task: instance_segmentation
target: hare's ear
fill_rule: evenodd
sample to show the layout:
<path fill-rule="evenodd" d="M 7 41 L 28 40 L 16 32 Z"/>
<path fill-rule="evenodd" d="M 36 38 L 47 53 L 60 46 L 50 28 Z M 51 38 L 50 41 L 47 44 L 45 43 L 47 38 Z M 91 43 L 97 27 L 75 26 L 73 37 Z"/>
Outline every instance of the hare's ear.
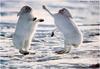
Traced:
<path fill-rule="evenodd" d="M 19 12 L 18 11 L 17 16 L 20 16 L 21 13 Z"/>
<path fill-rule="evenodd" d="M 68 10 L 68 17 L 73 18 L 70 12 Z"/>
<path fill-rule="evenodd" d="M 70 10 L 64 9 L 64 13 L 67 17 L 72 18 L 72 16 L 70 12 L 68 11 Z"/>
<path fill-rule="evenodd" d="M 19 16 L 23 14 L 23 10 L 21 9 L 17 14 L 17 16 Z"/>
<path fill-rule="evenodd" d="M 19 12 L 18 12 L 17 16 L 18 16 L 22 15 L 25 10 L 25 5 L 24 8 L 23 6 Z"/>

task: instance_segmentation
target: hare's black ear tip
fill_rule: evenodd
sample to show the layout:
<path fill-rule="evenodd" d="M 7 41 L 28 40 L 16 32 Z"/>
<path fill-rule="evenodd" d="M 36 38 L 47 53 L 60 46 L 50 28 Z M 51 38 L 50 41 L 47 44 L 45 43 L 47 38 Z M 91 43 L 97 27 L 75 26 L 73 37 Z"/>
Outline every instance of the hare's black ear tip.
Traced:
<path fill-rule="evenodd" d="M 42 5 L 43 9 L 45 6 L 46 5 Z"/>

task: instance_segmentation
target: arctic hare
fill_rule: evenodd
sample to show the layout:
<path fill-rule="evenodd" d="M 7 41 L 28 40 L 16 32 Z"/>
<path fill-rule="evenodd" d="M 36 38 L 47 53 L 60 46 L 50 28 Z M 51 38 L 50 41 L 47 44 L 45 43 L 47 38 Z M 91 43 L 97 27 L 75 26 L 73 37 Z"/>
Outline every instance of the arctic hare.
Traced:
<path fill-rule="evenodd" d="M 31 41 L 32 41 L 32 37 L 33 37 L 36 30 L 37 24 L 37 22 L 42 22 L 45 20 L 43 19 L 37 19 L 37 18 L 33 16 L 31 12 L 32 12 L 32 8 L 28 6 L 24 6 L 24 8 L 23 6 L 19 12 L 18 12 L 17 16 L 19 16 L 19 17 L 16 28 L 13 38 L 13 43 L 16 48 L 20 50 L 19 51 L 20 53 L 25 55 L 29 54 L 29 50 Z"/>
<path fill-rule="evenodd" d="M 56 53 L 61 54 L 66 52 L 66 53 L 70 52 L 71 46 L 75 46 L 75 47 L 80 45 L 82 43 L 83 39 L 82 33 L 81 32 L 76 24 L 71 20 L 72 18 L 72 17 L 69 11 L 65 8 L 60 9 L 58 12 L 59 13 L 52 14 L 43 4 L 43 7 L 42 5 L 43 9 L 47 11 L 54 19 L 55 24 L 57 28 L 58 28 L 61 33 L 63 33 L 64 37 L 64 50 L 56 51 Z M 54 34 L 54 33 L 53 31 L 51 36 L 55 35 Z"/>

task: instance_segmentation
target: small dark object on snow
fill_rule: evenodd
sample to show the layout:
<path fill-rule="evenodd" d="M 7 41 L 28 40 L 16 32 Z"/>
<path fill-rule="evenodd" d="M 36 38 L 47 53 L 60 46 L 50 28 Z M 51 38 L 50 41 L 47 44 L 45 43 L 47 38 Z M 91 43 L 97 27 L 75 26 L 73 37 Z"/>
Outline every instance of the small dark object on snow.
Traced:
<path fill-rule="evenodd" d="M 93 33 L 88 36 L 99 36 L 100 34 L 100 33 Z"/>
<path fill-rule="evenodd" d="M 52 32 L 51 35 L 52 38 L 54 36 L 54 32 Z"/>
<path fill-rule="evenodd" d="M 74 56 L 73 59 L 77 59 L 81 57 L 78 56 Z"/>
<path fill-rule="evenodd" d="M 97 64 L 93 64 L 88 67 L 90 68 L 100 68 L 100 64 L 98 62 Z"/>
<path fill-rule="evenodd" d="M 56 51 L 55 53 L 59 54 L 63 54 L 67 51 L 63 50 L 60 50 L 62 51 Z"/>
<path fill-rule="evenodd" d="M 85 41 L 82 42 L 85 43 L 90 43 L 94 41 L 91 41 L 85 40 Z"/>

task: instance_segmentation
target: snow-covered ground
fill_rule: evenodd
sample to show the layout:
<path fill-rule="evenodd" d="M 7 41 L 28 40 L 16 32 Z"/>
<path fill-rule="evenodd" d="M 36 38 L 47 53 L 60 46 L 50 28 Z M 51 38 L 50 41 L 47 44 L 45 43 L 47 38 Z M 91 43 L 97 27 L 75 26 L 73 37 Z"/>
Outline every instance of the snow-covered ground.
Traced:
<path fill-rule="evenodd" d="M 19 0 L 1 0 L 0 3 L 0 69 L 86 69 L 90 68 L 91 69 L 95 69 L 96 66 L 97 68 L 99 63 L 100 64 L 100 18 L 100 13 L 99 0 L 94 1 L 88 0 L 64 0 L 66 1 L 60 0 Z M 55 26 L 53 22 L 53 20 L 48 13 L 45 12 L 42 8 L 42 6 L 43 4 L 48 6 L 52 12 L 56 13 L 59 9 L 64 7 L 69 9 L 73 17 L 73 19 L 77 25 L 78 25 L 82 32 L 84 36 L 84 40 L 82 45 L 80 47 L 76 48 L 72 47 L 72 49 L 70 53 L 62 54 L 57 54 L 53 52 L 58 49 L 63 48 L 63 38 L 62 34 L 58 31 L 57 33 L 56 31 L 56 36 L 52 37 L 50 37 L 50 33 L 51 33 Z M 32 54 L 25 56 L 21 55 L 18 51 L 18 50 L 13 47 L 12 40 L 12 36 L 15 30 L 15 28 L 18 17 L 16 16 L 21 7 L 25 5 L 30 5 L 33 9 L 33 14 L 38 17 L 41 18 L 45 18 L 43 19 L 47 20 L 42 23 L 40 23 L 38 27 L 36 32 L 35 37 L 32 42 L 31 46 L 31 50 L 35 51 L 36 53 L 37 54 Z M 59 39 L 55 38 L 58 37 Z M 45 40 L 46 42 L 42 41 Z M 97 67 L 96 65 L 97 63 Z M 100 67 L 100 65 L 98 66 Z"/>

